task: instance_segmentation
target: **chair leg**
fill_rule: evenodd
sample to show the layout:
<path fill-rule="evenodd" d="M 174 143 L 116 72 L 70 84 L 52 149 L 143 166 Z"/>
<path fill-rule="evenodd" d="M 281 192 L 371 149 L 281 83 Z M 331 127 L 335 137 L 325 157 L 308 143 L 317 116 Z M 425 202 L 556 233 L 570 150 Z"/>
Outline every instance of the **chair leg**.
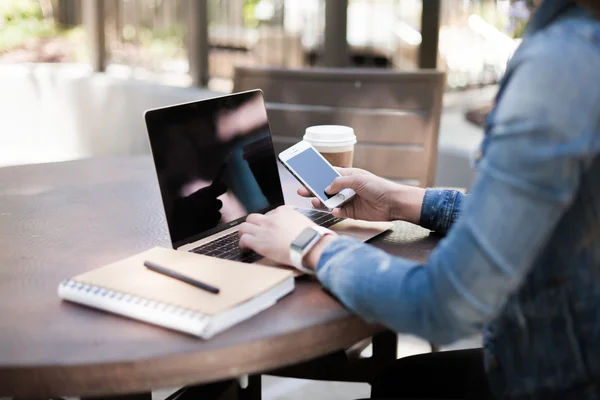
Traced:
<path fill-rule="evenodd" d="M 398 345 L 397 340 L 397 336 L 396 332 L 386 331 L 373 337 L 373 354 L 371 358 L 373 362 L 373 367 L 382 372 L 388 366 L 394 363 L 397 358 L 397 349 Z M 378 390 L 375 386 L 375 382 L 370 381 L 372 394 Z M 377 377 L 378 373 L 373 374 L 373 378 Z"/>
<path fill-rule="evenodd" d="M 374 336 L 372 341 L 373 349 L 372 359 L 379 368 L 392 363 L 397 359 L 397 348 L 398 350 L 397 336 L 396 332 L 386 331 Z"/>
<path fill-rule="evenodd" d="M 261 375 L 250 375 L 248 378 L 248 385 L 245 389 L 239 388 L 238 391 L 238 400 L 261 400 L 262 396 L 262 384 Z"/>

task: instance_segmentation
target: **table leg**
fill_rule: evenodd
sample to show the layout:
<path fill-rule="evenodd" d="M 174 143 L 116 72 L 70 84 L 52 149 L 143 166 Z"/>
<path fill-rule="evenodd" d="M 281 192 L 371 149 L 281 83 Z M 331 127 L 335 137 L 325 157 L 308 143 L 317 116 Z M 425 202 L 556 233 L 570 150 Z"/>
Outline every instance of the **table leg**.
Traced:
<path fill-rule="evenodd" d="M 146 392 L 144 393 L 139 393 L 123 395 L 108 396 L 86 397 L 81 397 L 81 400 L 152 400 L 152 392 Z"/>
<path fill-rule="evenodd" d="M 239 388 L 238 395 L 238 400 L 261 400 L 262 394 L 262 388 L 261 375 L 250 375 L 248 378 L 248 384 L 247 388 L 243 389 Z"/>

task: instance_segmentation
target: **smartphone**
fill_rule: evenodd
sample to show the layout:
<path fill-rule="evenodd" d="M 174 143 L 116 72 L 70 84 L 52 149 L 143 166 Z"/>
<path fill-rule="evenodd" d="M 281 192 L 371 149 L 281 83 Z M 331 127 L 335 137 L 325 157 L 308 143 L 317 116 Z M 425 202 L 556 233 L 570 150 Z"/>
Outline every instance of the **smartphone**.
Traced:
<path fill-rule="evenodd" d="M 325 207 L 330 210 L 339 207 L 350 200 L 356 195 L 353 189 L 344 189 L 337 194 L 331 195 L 325 193 L 325 189 L 340 175 L 326 159 L 309 143 L 305 141 L 302 141 L 297 144 L 284 151 L 279 154 L 279 159 L 282 163 L 298 181 L 306 187 L 314 196 L 318 198 Z"/>

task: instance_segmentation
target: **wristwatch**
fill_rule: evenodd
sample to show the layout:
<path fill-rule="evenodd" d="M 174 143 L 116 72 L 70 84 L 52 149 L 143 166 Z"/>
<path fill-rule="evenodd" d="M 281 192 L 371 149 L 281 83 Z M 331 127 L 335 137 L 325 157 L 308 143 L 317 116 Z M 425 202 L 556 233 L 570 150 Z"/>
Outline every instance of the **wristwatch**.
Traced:
<path fill-rule="evenodd" d="M 293 266 L 300 271 L 310 275 L 315 275 L 314 271 L 303 266 L 303 261 L 304 257 L 319 241 L 323 237 L 327 235 L 335 235 L 334 232 L 326 228 L 319 226 L 315 226 L 313 227 L 308 227 L 301 232 L 291 244 L 290 249 L 290 258 Z"/>

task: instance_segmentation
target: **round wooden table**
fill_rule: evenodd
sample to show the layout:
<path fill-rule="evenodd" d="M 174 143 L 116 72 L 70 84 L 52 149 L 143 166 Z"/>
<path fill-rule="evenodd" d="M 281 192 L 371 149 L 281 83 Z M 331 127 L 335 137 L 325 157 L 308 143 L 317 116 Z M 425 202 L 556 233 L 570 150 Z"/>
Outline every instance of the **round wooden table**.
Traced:
<path fill-rule="evenodd" d="M 0 168 L 0 396 L 31 397 L 74 395 L 89 396 L 144 392 L 154 389 L 214 381 L 273 369 L 310 359 L 347 346 L 381 331 L 381 327 L 366 324 L 325 293 L 316 281 L 300 280 L 294 292 L 266 311 L 206 341 L 117 316 L 60 301 L 57 295 L 57 286 L 61 280 L 158 245 L 170 246 L 152 162 L 148 156 L 124 158 L 105 158 L 59 163 Z M 398 223 L 393 231 L 376 239 L 373 244 L 395 254 L 418 260 L 425 260 L 438 241 L 425 230 L 407 223 Z M 298 204 L 300 200 L 295 193 L 298 184 L 285 172 L 282 178 L 287 203 Z"/>

